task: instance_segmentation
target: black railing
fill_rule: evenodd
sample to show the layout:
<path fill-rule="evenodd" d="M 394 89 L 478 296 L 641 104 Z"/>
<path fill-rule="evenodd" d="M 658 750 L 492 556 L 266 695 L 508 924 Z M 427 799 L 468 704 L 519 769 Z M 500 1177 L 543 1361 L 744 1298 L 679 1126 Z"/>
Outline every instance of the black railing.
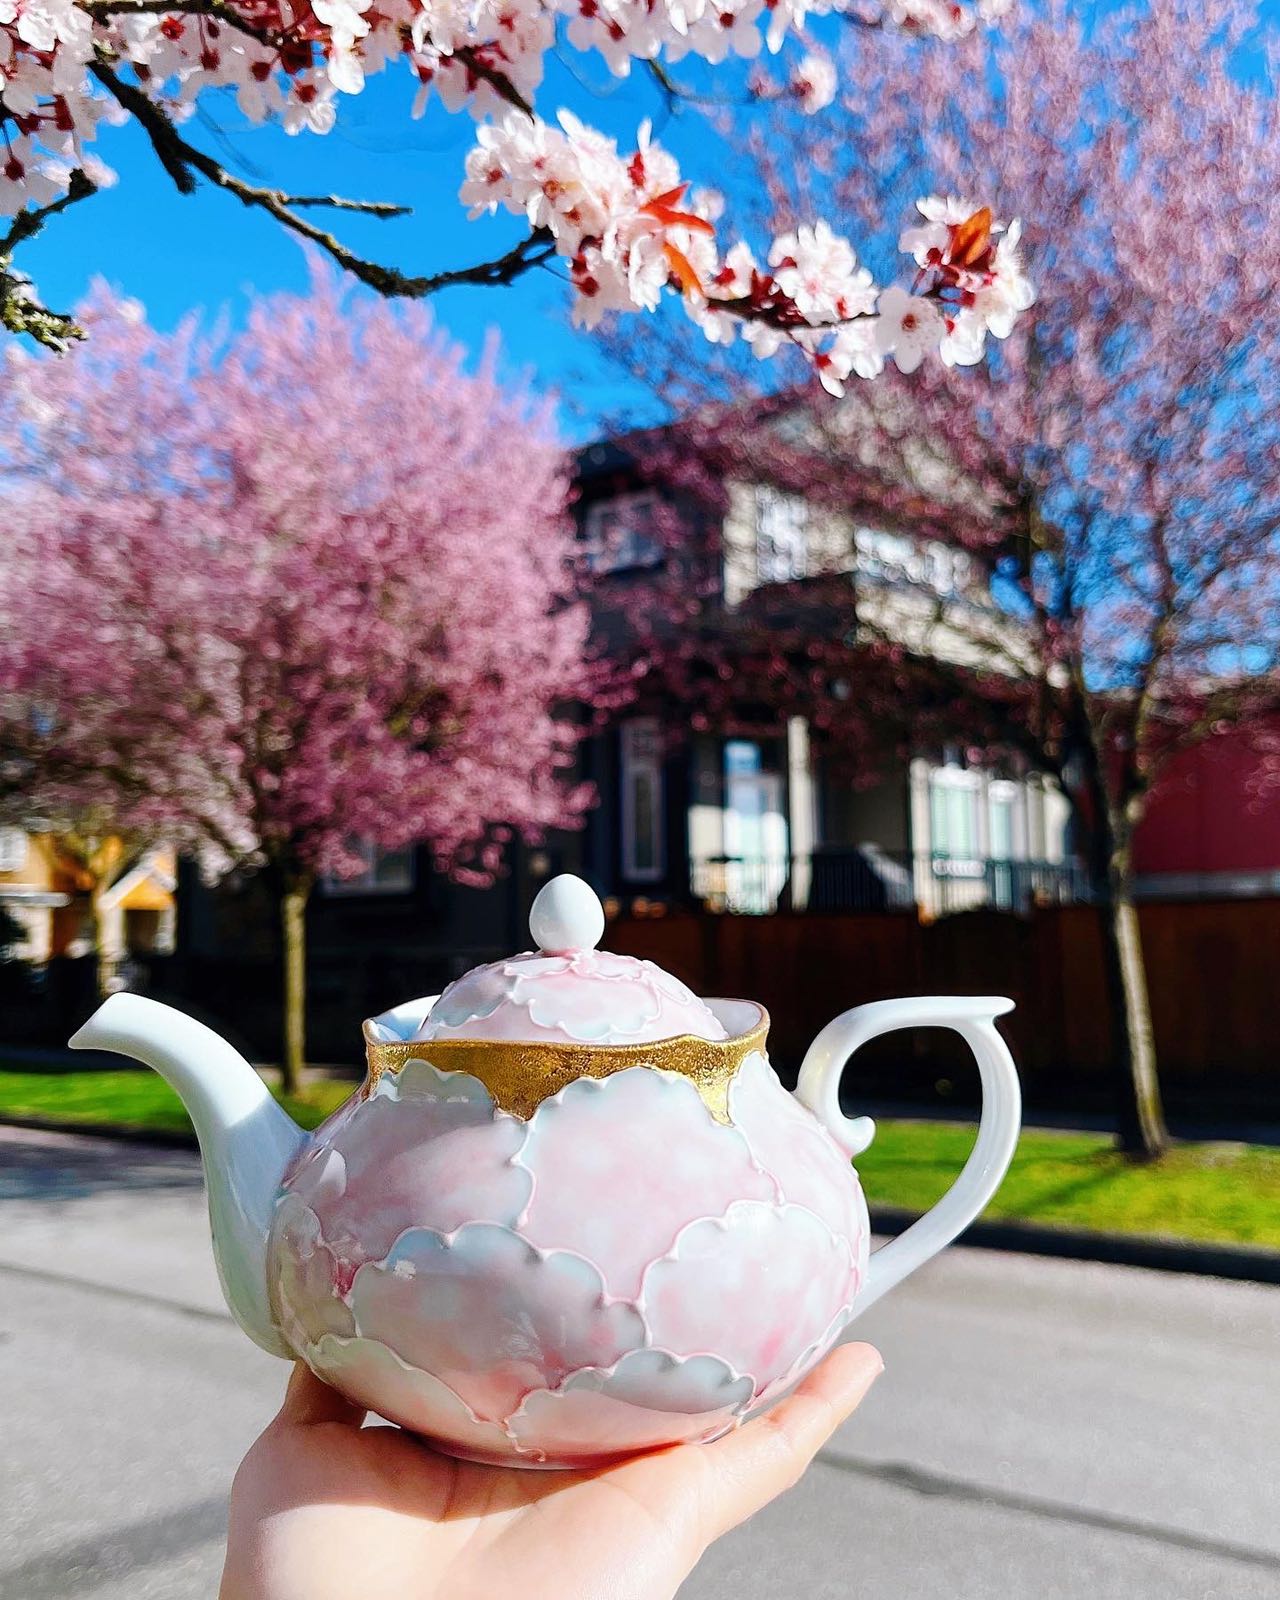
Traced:
<path fill-rule="evenodd" d="M 691 893 L 709 910 L 732 914 L 763 915 L 778 911 L 840 912 L 845 911 L 912 910 L 931 918 L 987 907 L 1025 916 L 1034 906 L 1088 903 L 1088 878 L 1079 863 L 953 857 L 940 854 L 887 852 L 869 844 L 858 848 L 831 848 L 785 857 L 716 857 L 694 860 L 691 869 Z"/>

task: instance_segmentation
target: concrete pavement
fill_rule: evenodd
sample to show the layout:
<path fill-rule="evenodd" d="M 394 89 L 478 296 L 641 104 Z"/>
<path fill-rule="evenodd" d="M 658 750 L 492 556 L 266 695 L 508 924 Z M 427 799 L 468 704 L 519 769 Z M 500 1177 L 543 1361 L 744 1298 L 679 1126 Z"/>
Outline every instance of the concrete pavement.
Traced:
<path fill-rule="evenodd" d="M 1280 1595 L 1280 1288 L 975 1251 L 952 1250 L 870 1312 L 858 1331 L 881 1346 L 888 1368 L 868 1402 L 794 1492 L 714 1549 L 682 1592 L 682 1600 L 1024 1600 L 1259 1600 Z M 277 1404 L 285 1368 L 251 1346 L 224 1315 L 208 1250 L 198 1163 L 186 1153 L 0 1129 L 0 1596 L 7 1600 L 195 1600 L 215 1593 L 227 1488 L 237 1460 Z"/>

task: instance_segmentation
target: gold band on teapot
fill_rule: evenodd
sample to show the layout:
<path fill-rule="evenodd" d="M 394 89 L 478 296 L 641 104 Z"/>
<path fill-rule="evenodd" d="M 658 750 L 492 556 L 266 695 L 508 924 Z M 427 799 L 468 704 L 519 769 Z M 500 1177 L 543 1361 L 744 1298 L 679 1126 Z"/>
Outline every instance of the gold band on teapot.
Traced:
<path fill-rule="evenodd" d="M 729 1124 L 728 1089 L 742 1062 L 754 1051 L 763 1051 L 770 1020 L 762 1007 L 758 1021 L 749 1031 L 718 1042 L 687 1034 L 643 1044 L 598 1046 L 587 1043 L 541 1043 L 471 1038 L 456 1038 L 389 1042 L 374 1038 L 369 1022 L 365 1026 L 368 1073 L 362 1093 L 367 1098 L 385 1072 L 399 1072 L 410 1060 L 424 1060 L 441 1072 L 464 1071 L 482 1083 L 500 1109 L 527 1121 L 541 1103 L 580 1077 L 602 1079 L 637 1065 L 687 1076 L 717 1122 Z"/>

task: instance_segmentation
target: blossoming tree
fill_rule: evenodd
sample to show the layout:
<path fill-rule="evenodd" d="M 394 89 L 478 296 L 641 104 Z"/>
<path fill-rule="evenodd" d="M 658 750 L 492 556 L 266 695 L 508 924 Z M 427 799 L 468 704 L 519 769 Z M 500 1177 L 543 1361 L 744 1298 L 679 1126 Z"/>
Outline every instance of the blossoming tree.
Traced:
<path fill-rule="evenodd" d="M 1238 53 L 1255 22 L 1246 0 L 1161 0 L 1083 26 L 1066 0 L 1049 0 L 1001 34 L 947 49 L 892 46 L 847 60 L 848 98 L 825 118 L 772 129 L 772 196 L 793 193 L 798 172 L 822 186 L 830 215 L 873 229 L 889 194 L 930 172 L 957 192 L 997 192 L 1027 215 L 1030 259 L 1054 292 L 1026 313 L 990 363 L 971 371 L 919 360 L 950 336 L 932 307 L 880 298 L 893 362 L 912 377 L 852 392 L 841 407 L 798 406 L 794 393 L 750 403 L 749 370 L 729 364 L 718 374 L 735 405 L 703 409 L 694 440 L 709 481 L 756 476 L 864 525 L 961 547 L 992 572 L 999 609 L 967 607 L 903 567 L 895 582 L 915 597 L 913 629 L 895 632 L 847 582 L 804 580 L 804 607 L 826 604 L 820 629 L 782 584 L 755 630 L 749 609 L 734 619 L 729 670 L 714 671 L 715 630 L 709 623 L 669 645 L 681 684 L 720 715 L 745 702 L 809 714 L 832 747 L 967 738 L 977 748 L 1015 750 L 1058 778 L 1072 802 L 1102 918 L 1124 1144 L 1153 1155 L 1167 1143 L 1132 875 L 1132 841 L 1150 792 L 1174 753 L 1235 728 L 1263 726 L 1280 690 L 1280 280 L 1280 115 L 1265 47 Z M 925 225 L 902 240 L 926 269 L 947 249 L 944 214 L 928 206 Z M 668 370 L 687 390 L 688 364 L 679 351 Z M 661 371 L 663 351 L 650 343 L 635 353 Z"/>
<path fill-rule="evenodd" d="M 722 246 L 716 236 L 714 196 L 693 190 L 643 126 L 629 151 L 565 112 L 547 121 L 536 103 L 549 51 L 565 48 L 598 54 L 619 77 L 639 65 L 670 95 L 676 92 L 667 67 L 688 57 L 716 64 L 768 50 L 792 65 L 784 92 L 799 106 L 816 111 L 836 93 L 832 62 L 806 44 L 805 16 L 835 12 L 858 29 L 869 52 L 888 30 L 958 39 L 1007 12 L 1012 0 L 571 0 L 482 0 L 460 7 L 429 0 L 0 0 L 0 216 L 13 219 L 0 241 L 0 317 L 8 327 L 57 346 L 76 334 L 74 320 L 45 309 L 13 262 L 13 251 L 58 212 L 88 199 L 111 175 L 89 147 L 101 123 L 129 119 L 140 126 L 164 170 L 183 194 L 205 181 L 266 212 L 383 294 L 423 297 L 454 283 L 501 284 L 556 257 L 568 268 L 576 317 L 590 324 L 608 312 L 651 308 L 671 292 L 712 340 L 730 340 L 738 329 L 761 356 L 784 344 L 802 350 L 834 391 L 853 372 L 869 376 L 880 367 L 878 290 L 848 244 L 815 218 L 781 231 L 761 263 L 745 243 Z M 415 275 L 360 257 L 315 218 L 318 207 L 394 216 L 397 206 L 283 192 L 238 177 L 180 130 L 203 96 L 229 89 L 248 119 L 277 121 L 291 132 L 326 133 L 368 76 L 397 63 L 415 94 L 415 114 L 433 97 L 479 124 L 460 195 L 474 214 L 503 210 L 524 220 L 509 249 L 494 260 Z M 943 359 L 977 360 L 988 329 L 999 335 L 1031 294 L 1017 261 L 1017 229 L 1003 228 L 977 203 L 962 216 L 938 215 L 962 229 L 912 285 L 909 298 L 946 320 Z M 901 333 L 905 290 L 896 291 L 882 310 Z"/>
<path fill-rule="evenodd" d="M 317 874 L 348 875 L 363 865 L 359 847 L 428 841 L 442 867 L 484 880 L 496 869 L 506 833 L 573 822 L 589 796 L 565 779 L 574 733 L 552 711 L 590 687 L 582 663 L 586 618 L 571 598 L 564 459 L 528 396 L 499 384 L 489 363 L 470 374 L 418 307 L 401 316 L 379 301 L 355 310 L 324 280 L 309 299 L 278 297 L 261 303 L 244 331 L 222 350 L 187 325 L 169 337 L 152 332 L 134 309 L 100 296 L 82 313 L 93 340 L 73 356 L 8 362 L 0 395 L 0 443 L 8 549 L 0 574 L 0 765 L 22 804 L 52 819 L 95 813 L 131 837 L 165 835 L 201 849 L 212 870 L 261 865 L 280 894 L 285 965 L 285 1069 L 294 1082 L 303 1060 L 304 909 Z"/>

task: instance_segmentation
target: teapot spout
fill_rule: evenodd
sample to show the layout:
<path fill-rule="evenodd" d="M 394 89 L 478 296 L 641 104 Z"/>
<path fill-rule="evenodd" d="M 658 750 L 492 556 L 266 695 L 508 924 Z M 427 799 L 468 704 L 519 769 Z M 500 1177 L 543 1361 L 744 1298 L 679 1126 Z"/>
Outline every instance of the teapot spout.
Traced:
<path fill-rule="evenodd" d="M 267 1247 L 277 1190 L 286 1170 L 311 1140 L 279 1106 L 257 1072 L 235 1049 L 205 1025 L 166 1005 L 128 992 L 109 997 L 69 1042 L 73 1049 L 99 1049 L 130 1056 L 154 1068 L 177 1093 L 193 1123 L 201 1151 L 217 1267 L 224 1295 L 235 1320 L 264 1350 L 286 1357 L 291 1354 L 275 1325 L 267 1289 Z"/>

